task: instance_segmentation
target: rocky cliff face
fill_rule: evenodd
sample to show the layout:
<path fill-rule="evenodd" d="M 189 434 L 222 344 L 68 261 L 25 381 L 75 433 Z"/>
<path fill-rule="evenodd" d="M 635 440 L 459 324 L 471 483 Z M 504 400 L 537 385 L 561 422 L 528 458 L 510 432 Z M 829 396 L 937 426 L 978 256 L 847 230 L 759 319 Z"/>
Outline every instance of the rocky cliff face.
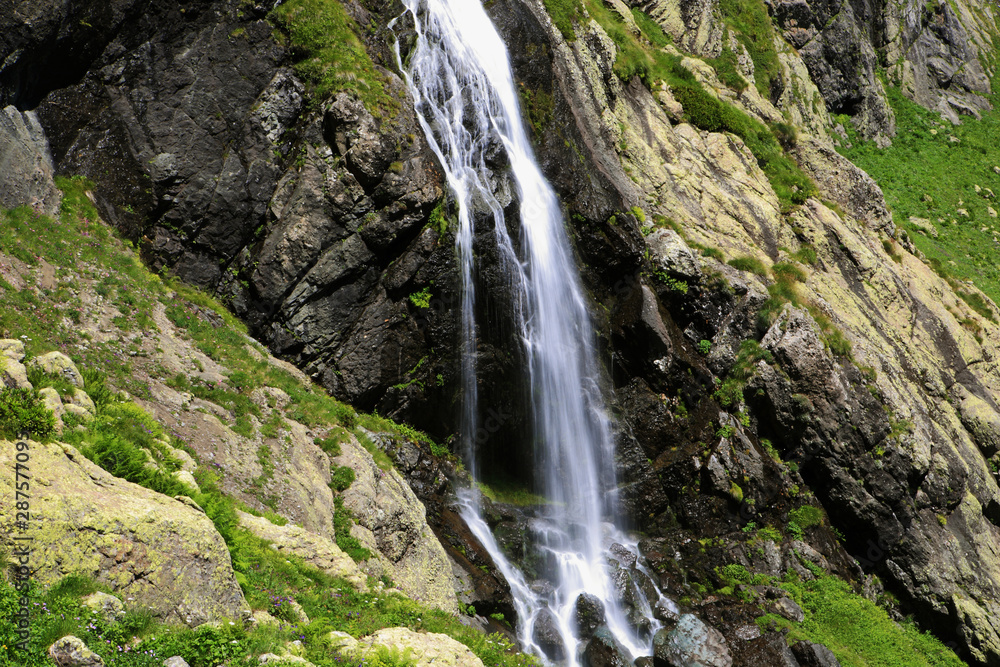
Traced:
<path fill-rule="evenodd" d="M 797 129 L 784 148 L 814 181 L 818 196 L 788 207 L 744 139 L 682 122 L 686 111 L 669 86 L 615 75 L 621 48 L 608 27 L 581 7 L 570 41 L 538 0 L 492 2 L 490 12 L 509 44 L 542 166 L 564 200 L 594 311 L 620 423 L 620 473 L 626 505 L 649 536 L 646 555 L 684 553 L 679 572 L 664 563 L 663 584 L 721 624 L 741 664 L 789 664 L 770 638 L 743 639 L 721 619 L 742 606 L 692 594 L 687 574 L 711 570 L 684 546 L 693 539 L 725 539 L 729 554 L 711 552 L 711 565 L 737 561 L 758 572 L 810 571 L 787 553 L 809 553 L 875 599 L 884 589 L 973 665 L 1000 665 L 1000 490 L 996 473 L 1000 448 L 1000 331 L 927 267 L 889 214 L 877 184 L 834 150 L 844 114 L 864 136 L 890 142 L 896 128 L 883 86 L 899 84 L 906 95 L 954 122 L 985 110 L 996 63 L 997 19 L 989 2 L 768 2 L 774 61 L 762 71 L 717 2 L 652 0 L 616 3 L 627 20 L 629 4 L 651 16 L 674 41 L 667 48 L 712 96 L 771 126 L 787 123 Z M 269 6 L 214 3 L 117 5 L 96 17 L 41 2 L 21 6 L 0 44 L 2 102 L 14 106 L 11 136 L 39 136 L 26 111 L 38 115 L 58 170 L 92 177 L 103 214 L 139 242 L 149 263 L 222 295 L 262 341 L 342 398 L 446 435 L 454 430 L 456 280 L 441 175 L 422 138 L 387 46 L 393 38 L 383 27 L 401 8 L 382 1 L 347 5 L 400 108 L 390 120 L 344 92 L 317 103 L 291 68 L 294 56 L 265 19 Z M 467 562 L 468 598 L 484 609 L 508 609 L 501 582 L 483 579 L 478 555 L 448 541 L 462 532 L 423 458 L 397 454 L 453 560 Z M 805 541 L 779 540 L 760 555 L 748 546 L 747 525 L 787 525 L 790 511 L 815 501 L 829 522 L 806 532 Z M 483 346 L 483 366 L 500 379 L 515 366 L 500 337 Z M 483 389 L 486 405 L 518 416 L 524 399 L 509 394 L 500 380 Z M 44 76 L 49 57 L 77 53 L 78 71 Z M 747 86 L 733 90 L 715 60 L 728 53 Z M 492 441 L 516 432 L 512 419 L 497 419 Z"/>

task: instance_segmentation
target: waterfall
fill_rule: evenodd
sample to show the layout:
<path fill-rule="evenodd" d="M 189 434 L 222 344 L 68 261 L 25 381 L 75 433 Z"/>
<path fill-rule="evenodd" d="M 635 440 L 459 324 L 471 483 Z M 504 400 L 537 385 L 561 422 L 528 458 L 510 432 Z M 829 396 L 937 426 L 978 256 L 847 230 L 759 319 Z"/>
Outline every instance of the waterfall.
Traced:
<path fill-rule="evenodd" d="M 625 617 L 608 569 L 607 545 L 624 538 L 613 525 L 617 515 L 613 430 L 601 393 L 593 330 L 557 198 L 537 164 L 523 124 L 506 47 L 478 0 L 403 0 L 416 23 L 417 40 L 404 71 L 424 133 L 440 161 L 458 206 L 457 253 L 460 261 L 463 413 L 461 432 L 466 464 L 475 479 L 479 476 L 475 443 L 477 406 L 474 227 L 475 215 L 493 219 L 493 240 L 510 294 L 514 320 L 527 363 L 526 378 L 532 398 L 536 466 L 542 493 L 549 501 L 544 515 L 534 527 L 535 547 L 543 552 L 555 571 L 552 592 L 535 594 L 521 573 L 506 559 L 480 516 L 475 488 L 460 495 L 464 518 L 492 555 L 511 586 L 519 616 L 518 633 L 524 649 L 542 655 L 531 637 L 540 613 L 548 607 L 561 636 L 568 666 L 578 665 L 578 641 L 575 635 L 575 602 L 584 591 L 604 601 L 609 629 L 632 656 L 651 653 L 648 639 L 640 639 Z M 503 208 L 494 191 L 497 178 L 488 165 L 490 154 L 500 148 L 506 154 L 520 215 L 515 241 L 508 231 Z"/>

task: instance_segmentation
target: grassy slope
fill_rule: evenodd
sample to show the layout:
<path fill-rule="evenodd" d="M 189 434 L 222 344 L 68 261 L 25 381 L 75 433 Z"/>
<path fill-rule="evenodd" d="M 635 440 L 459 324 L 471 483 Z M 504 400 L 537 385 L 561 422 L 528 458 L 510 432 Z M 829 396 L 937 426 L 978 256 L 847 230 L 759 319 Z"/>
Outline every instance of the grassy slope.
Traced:
<path fill-rule="evenodd" d="M 993 169 L 1000 166 L 1000 111 L 995 109 L 984 114 L 981 121 L 965 117 L 961 126 L 955 126 L 905 98 L 898 89 L 887 87 L 897 121 L 897 136 L 889 148 L 879 149 L 872 142 L 864 143 L 851 136 L 852 146 L 840 152 L 872 176 L 880 185 L 897 224 L 907 230 L 919 249 L 958 279 L 971 281 L 996 302 L 1000 302 L 1000 265 L 997 261 L 1000 246 L 993 234 L 1000 231 L 998 219 L 989 215 L 988 206 L 1000 212 L 1000 174 Z M 911 216 L 929 220 L 939 235 L 937 239 L 919 232 L 919 226 L 910 223 Z M 992 105 L 1000 104 L 1000 95 L 993 95 Z M 963 208 L 968 215 L 958 213 Z"/>
<path fill-rule="evenodd" d="M 267 385 L 282 388 L 293 398 L 283 415 L 329 434 L 316 444 L 333 454 L 346 431 L 363 427 L 421 441 L 442 454 L 446 451 L 415 431 L 374 415 L 360 414 L 250 352 L 244 327 L 208 296 L 180 284 L 168 284 L 145 269 L 129 246 L 118 239 L 98 218 L 85 193 L 88 184 L 81 179 L 61 179 L 64 200 L 59 220 L 40 216 L 26 208 L 0 212 L 0 265 L 22 262 L 31 269 L 18 272 L 25 284 L 19 289 L 0 277 L 0 337 L 24 337 L 29 358 L 56 349 L 66 352 L 87 375 L 87 390 L 98 406 L 98 417 L 83 430 L 65 436 L 91 459 L 120 476 L 163 493 L 190 495 L 204 508 L 229 546 L 236 574 L 252 608 L 268 610 L 286 621 L 282 626 L 245 631 L 239 624 L 196 630 L 162 627 L 141 609 L 131 609 L 124 619 L 110 624 L 79 608 L 79 597 L 98 588 L 94 583 L 73 578 L 48 590 L 32 590 L 32 640 L 27 653 L 13 654 L 16 639 L 9 621 L 16 609 L 16 593 L 0 576 L 0 664 L 52 665 L 44 652 L 54 639 L 73 632 L 103 657 L 109 667 L 158 667 L 167 656 L 181 655 L 194 667 L 211 667 L 226 659 L 231 666 L 257 664 L 255 656 L 298 638 L 304 642 L 309 659 L 321 667 L 340 664 L 326 637 L 332 629 L 358 636 L 395 625 L 448 634 L 470 647 L 488 665 L 512 666 L 533 664 L 529 657 L 510 653 L 510 645 L 498 636 L 486 636 L 460 624 L 457 618 L 398 596 L 378 592 L 358 593 L 348 582 L 334 579 L 274 552 L 264 542 L 238 527 L 235 502 L 221 492 L 217 478 L 206 465 L 195 472 L 202 491 L 195 493 L 168 475 L 178 465 L 161 441 L 167 435 L 161 425 L 115 389 L 123 389 L 136 396 L 148 397 L 153 378 L 229 408 L 233 431 L 250 433 L 276 427 L 250 419 L 258 408 L 248 399 L 254 388 Z M 189 343 L 228 369 L 226 382 L 210 385 L 182 374 L 171 376 L 128 337 L 157 327 L 148 315 L 157 300 L 164 304 L 172 323 L 184 331 Z M 104 305 L 114 305 L 113 333 L 107 343 L 97 343 L 90 334 Z M 305 627 L 288 622 L 281 603 L 292 596 L 301 603 L 313 621 Z M 369 655 L 364 663 L 376 667 L 402 666 L 412 661 L 386 653 Z M 44 286 L 34 283 L 45 265 L 52 265 L 55 281 Z M 163 472 L 149 471 L 144 450 L 152 453 Z M 36 376 L 31 379 L 64 392 L 58 381 Z M 216 325 L 196 314 L 207 311 L 217 314 Z M 172 446 L 186 447 L 174 437 Z"/>

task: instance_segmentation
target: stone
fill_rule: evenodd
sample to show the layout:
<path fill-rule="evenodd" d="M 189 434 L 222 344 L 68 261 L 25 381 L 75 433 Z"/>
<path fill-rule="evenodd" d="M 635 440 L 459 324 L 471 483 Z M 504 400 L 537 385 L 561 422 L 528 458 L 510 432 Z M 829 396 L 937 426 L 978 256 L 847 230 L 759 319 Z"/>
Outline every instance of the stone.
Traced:
<path fill-rule="evenodd" d="M 659 630 L 654 637 L 654 656 L 658 664 L 670 665 L 674 667 L 731 667 L 733 660 L 725 639 L 719 631 L 705 624 L 692 614 L 684 614 L 672 630 Z"/>
<path fill-rule="evenodd" d="M 229 550 L 208 516 L 178 501 L 113 476 L 97 466 L 68 444 L 30 442 L 33 481 L 32 510 L 35 515 L 33 553 L 34 580 L 46 587 L 72 573 L 90 577 L 110 588 L 119 599 L 131 599 L 137 607 L 148 608 L 166 622 L 182 622 L 193 627 L 205 622 L 240 617 L 248 608 L 233 572 Z M 0 484 L 13 489 L 14 446 L 0 441 Z M 0 525 L 13 521 L 13 503 L 0 501 Z"/>
<path fill-rule="evenodd" d="M 59 667 L 103 667 L 105 663 L 101 657 L 93 652 L 77 637 L 70 635 L 57 640 L 49 647 L 48 654 Z"/>
<path fill-rule="evenodd" d="M 188 663 L 180 656 L 173 656 L 166 659 L 163 663 L 163 667 L 190 667 Z"/>
<path fill-rule="evenodd" d="M 171 473 L 171 476 L 178 481 L 187 486 L 196 492 L 200 492 L 200 488 L 194 476 L 191 472 L 184 470 L 179 470 Z"/>
<path fill-rule="evenodd" d="M 361 643 L 348 633 L 340 631 L 331 631 L 328 636 L 328 639 L 331 649 L 343 655 L 347 655 L 354 654 Z"/>
<path fill-rule="evenodd" d="M 96 407 L 93 401 L 85 391 L 79 388 L 75 388 L 72 395 L 71 404 L 79 407 L 92 415 L 96 415 Z"/>
<path fill-rule="evenodd" d="M 20 362 L 24 359 L 25 353 L 24 345 L 22 341 L 15 339 L 0 339 L 0 356 L 5 356 L 14 361 Z"/>
<path fill-rule="evenodd" d="M 581 593 L 576 600 L 576 620 L 578 637 L 582 640 L 589 639 L 593 634 L 597 628 L 605 623 L 605 611 L 603 603 L 597 596 L 589 593 Z"/>
<path fill-rule="evenodd" d="M 549 609 L 543 609 L 536 617 L 532 635 L 532 639 L 549 659 L 557 662 L 563 660 L 566 655 L 563 639 L 559 633 L 557 619 Z"/>
<path fill-rule="evenodd" d="M 240 524 L 261 538 L 269 541 L 272 548 L 281 553 L 299 557 L 307 564 L 334 577 L 347 579 L 359 590 L 367 590 L 367 578 L 354 561 L 341 550 L 333 540 L 306 530 L 291 523 L 279 527 L 265 518 L 251 515 L 237 511 Z"/>
<path fill-rule="evenodd" d="M 107 621 L 114 621 L 125 615 L 125 610 L 123 602 L 117 597 L 101 592 L 96 592 L 80 600 L 84 607 L 100 613 Z"/>
<path fill-rule="evenodd" d="M 655 231 L 647 237 L 646 242 L 650 249 L 653 260 L 658 268 L 672 275 L 693 279 L 701 275 L 700 259 L 687 245 L 676 231 L 664 228 Z"/>
<path fill-rule="evenodd" d="M 48 387 L 44 387 L 37 392 L 46 408 L 53 413 L 56 419 L 57 426 L 56 431 L 61 432 L 61 418 L 65 411 L 60 397 L 58 393 L 54 388 Z"/>
<path fill-rule="evenodd" d="M 618 642 L 607 626 L 598 627 L 584 649 L 583 656 L 583 664 L 587 667 L 632 667 L 633 664 L 629 657 L 628 650 Z"/>
<path fill-rule="evenodd" d="M 93 414 L 77 404 L 63 404 L 63 416 L 70 415 L 74 416 L 83 422 L 88 422 L 95 418 Z"/>
<path fill-rule="evenodd" d="M 83 378 L 76 366 L 69 357 L 62 353 L 53 351 L 30 360 L 27 364 L 28 368 L 37 368 L 42 372 L 52 376 L 61 377 L 77 387 L 83 388 L 84 384 Z"/>
<path fill-rule="evenodd" d="M 261 664 L 280 665 L 297 665 L 301 667 L 315 667 L 314 664 L 302 657 L 296 655 L 267 653 L 260 655 L 258 659 Z"/>
<path fill-rule="evenodd" d="M 789 598 L 785 597 L 781 597 L 773 602 L 770 606 L 769 611 L 794 622 L 800 622 L 804 620 L 804 612 L 799 605 Z"/>
<path fill-rule="evenodd" d="M 0 356 L 0 387 L 31 389 L 32 386 L 27 377 L 27 370 L 25 366 L 19 362 L 9 357 Z"/>
<path fill-rule="evenodd" d="M 840 667 L 840 663 L 830 649 L 823 645 L 806 641 L 800 641 L 790 647 L 800 667 Z"/>
<path fill-rule="evenodd" d="M 373 647 L 384 646 L 391 648 L 398 647 L 401 651 L 410 648 L 415 667 L 483 667 L 483 662 L 464 645 L 446 635 L 437 633 L 419 633 L 407 628 L 397 627 L 382 629 L 367 637 L 360 639 L 360 645 Z"/>
<path fill-rule="evenodd" d="M 376 555 L 366 565 L 382 570 L 405 595 L 424 604 L 455 613 L 458 608 L 450 563 L 440 543 L 426 522 L 426 509 L 396 469 L 384 471 L 377 466 L 369 453 L 353 437 L 341 444 L 341 455 L 332 459 L 334 463 L 351 467 L 356 473 L 355 481 L 342 493 L 344 504 L 351 512 L 356 522 L 351 533 Z"/>

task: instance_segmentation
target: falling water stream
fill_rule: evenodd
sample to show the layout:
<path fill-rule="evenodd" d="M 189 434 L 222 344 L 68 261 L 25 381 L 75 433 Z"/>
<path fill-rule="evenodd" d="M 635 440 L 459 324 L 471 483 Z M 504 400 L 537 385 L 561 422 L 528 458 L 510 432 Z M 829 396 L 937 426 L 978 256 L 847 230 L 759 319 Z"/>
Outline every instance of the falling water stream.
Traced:
<path fill-rule="evenodd" d="M 553 589 L 546 593 L 535 592 L 515 566 L 507 560 L 480 514 L 480 502 L 475 488 L 459 494 L 464 517 L 510 583 L 518 616 L 518 635 L 524 649 L 542 655 L 534 639 L 534 625 L 545 608 L 551 612 L 564 646 L 566 666 L 579 665 L 575 620 L 576 598 L 585 591 L 604 601 L 609 630 L 632 656 L 651 654 L 649 634 L 641 638 L 626 617 L 609 573 L 607 548 L 611 543 L 628 541 L 615 526 L 617 513 L 613 429 L 601 393 L 592 326 L 557 198 L 537 165 L 523 124 L 506 46 L 478 0 L 403 0 L 416 23 L 417 39 L 404 72 L 425 134 L 440 161 L 458 206 L 456 241 L 462 285 L 462 367 L 463 401 L 462 438 L 466 463 L 474 478 L 479 476 L 474 447 L 477 424 L 474 216 L 492 217 L 493 238 L 513 303 L 514 317 L 527 362 L 526 381 L 531 389 L 537 474 L 547 503 L 545 513 L 532 526 L 534 545 L 554 567 Z M 517 244 L 511 237 L 495 189 L 499 175 L 492 172 L 489 156 L 499 148 L 505 153 L 521 213 Z"/>

